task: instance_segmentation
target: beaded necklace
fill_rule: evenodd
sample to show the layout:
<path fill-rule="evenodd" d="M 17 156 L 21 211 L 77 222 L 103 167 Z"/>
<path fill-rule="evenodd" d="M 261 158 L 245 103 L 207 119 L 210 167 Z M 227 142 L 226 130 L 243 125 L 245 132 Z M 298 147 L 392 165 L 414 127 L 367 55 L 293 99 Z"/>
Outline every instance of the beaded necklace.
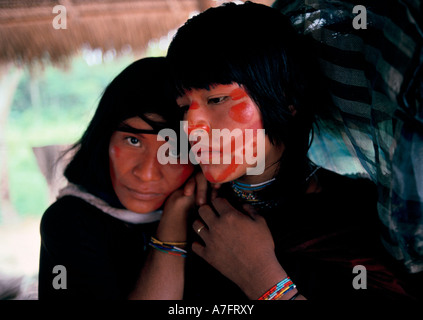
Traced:
<path fill-rule="evenodd" d="M 256 184 L 247 184 L 236 181 L 231 181 L 231 187 L 236 196 L 244 202 L 249 204 L 255 207 L 262 208 L 272 208 L 279 204 L 279 200 L 270 198 L 271 192 L 265 191 L 265 189 L 273 184 L 276 180 L 276 178 L 273 178 L 264 182 Z M 305 180 L 307 183 L 311 177 L 316 173 L 320 166 L 315 168 Z"/>

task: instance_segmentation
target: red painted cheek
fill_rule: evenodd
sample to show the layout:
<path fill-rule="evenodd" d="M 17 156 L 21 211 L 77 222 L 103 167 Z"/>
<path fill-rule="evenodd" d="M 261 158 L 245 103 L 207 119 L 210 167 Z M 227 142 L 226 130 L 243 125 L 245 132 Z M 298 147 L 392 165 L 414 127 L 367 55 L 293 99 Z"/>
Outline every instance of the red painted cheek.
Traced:
<path fill-rule="evenodd" d="M 229 112 L 229 117 L 235 121 L 239 123 L 246 123 L 250 122 L 253 117 L 254 113 L 254 107 L 246 102 L 242 102 L 232 107 Z"/>
<path fill-rule="evenodd" d="M 263 125 L 261 121 L 262 120 L 258 120 L 256 121 L 250 125 L 249 124 L 248 129 L 255 129 L 253 130 L 263 129 Z"/>

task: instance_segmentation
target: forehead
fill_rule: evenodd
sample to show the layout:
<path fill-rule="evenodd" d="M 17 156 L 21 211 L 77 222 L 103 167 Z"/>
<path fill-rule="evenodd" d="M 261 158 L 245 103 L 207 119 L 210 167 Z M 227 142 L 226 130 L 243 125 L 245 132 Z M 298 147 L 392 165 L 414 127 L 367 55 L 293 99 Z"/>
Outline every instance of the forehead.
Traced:
<path fill-rule="evenodd" d="M 181 99 L 182 99 L 186 97 L 189 97 L 197 95 L 208 95 L 217 93 L 226 94 L 230 94 L 241 91 L 245 92 L 245 90 L 240 84 L 236 83 L 232 83 L 230 84 L 210 84 L 208 88 L 194 88 L 186 89 L 182 95 L 176 100 Z"/>
<path fill-rule="evenodd" d="M 129 118 L 122 122 L 127 125 L 136 129 L 151 130 L 153 129 L 150 124 L 149 124 L 141 118 L 136 116 L 136 117 Z M 158 123 L 165 123 L 165 119 L 160 115 L 152 113 L 147 113 L 149 114 L 144 114 L 144 117 L 151 121 Z"/>

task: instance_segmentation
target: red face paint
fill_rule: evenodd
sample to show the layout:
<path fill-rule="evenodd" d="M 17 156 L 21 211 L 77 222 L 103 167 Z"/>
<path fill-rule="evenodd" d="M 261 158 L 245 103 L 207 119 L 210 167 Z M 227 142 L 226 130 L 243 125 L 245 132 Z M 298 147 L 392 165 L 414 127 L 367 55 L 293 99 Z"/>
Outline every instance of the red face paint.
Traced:
<path fill-rule="evenodd" d="M 247 94 L 242 88 L 238 88 L 231 91 L 230 95 L 233 101 L 234 100 L 239 100 L 247 96 Z"/>
<path fill-rule="evenodd" d="M 230 118 L 239 123 L 248 123 L 253 118 L 254 114 L 254 107 L 246 102 L 242 102 L 238 104 L 237 104 L 230 109 L 228 114 Z"/>
<path fill-rule="evenodd" d="M 203 170 L 205 177 L 209 182 L 214 183 L 219 183 L 223 182 L 228 179 L 229 176 L 234 173 L 239 166 L 240 165 L 235 163 L 234 157 L 233 157 L 230 164 L 215 178 L 212 174 L 212 173 L 207 170 Z"/>
<path fill-rule="evenodd" d="M 193 101 L 189 107 L 188 111 L 189 110 L 192 110 L 199 109 L 200 106 L 198 102 L 194 101 Z"/>
<path fill-rule="evenodd" d="M 119 147 L 115 146 L 113 148 L 114 155 L 115 153 L 116 158 L 119 158 L 120 154 L 121 151 Z"/>
<path fill-rule="evenodd" d="M 199 123 L 194 125 L 188 124 L 188 135 L 190 135 L 193 131 L 198 130 L 203 130 L 207 132 L 208 133 L 210 133 L 210 128 L 207 124 L 203 123 Z"/>
<path fill-rule="evenodd" d="M 204 172 L 204 175 L 207 180 L 212 183 L 216 183 L 217 182 L 216 178 L 215 180 L 211 173 L 208 172 Z"/>
<path fill-rule="evenodd" d="M 231 164 L 218 176 L 217 181 L 222 181 L 226 180 L 229 176 L 230 174 L 234 173 L 237 168 L 240 165 L 235 163 L 234 158 L 232 158 Z"/>

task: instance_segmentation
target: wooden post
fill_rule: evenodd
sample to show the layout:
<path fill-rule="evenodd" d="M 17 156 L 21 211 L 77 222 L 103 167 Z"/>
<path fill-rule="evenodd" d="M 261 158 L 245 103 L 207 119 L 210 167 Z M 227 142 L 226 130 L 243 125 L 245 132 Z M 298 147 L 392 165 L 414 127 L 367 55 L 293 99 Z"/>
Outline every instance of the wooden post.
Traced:
<path fill-rule="evenodd" d="M 23 72 L 21 68 L 17 68 L 11 64 L 0 65 L 0 223 L 5 223 L 17 220 L 18 216 L 16 210 L 15 210 L 10 197 L 7 149 L 5 134 L 6 134 L 6 126 L 11 106 L 16 89 Z"/>

